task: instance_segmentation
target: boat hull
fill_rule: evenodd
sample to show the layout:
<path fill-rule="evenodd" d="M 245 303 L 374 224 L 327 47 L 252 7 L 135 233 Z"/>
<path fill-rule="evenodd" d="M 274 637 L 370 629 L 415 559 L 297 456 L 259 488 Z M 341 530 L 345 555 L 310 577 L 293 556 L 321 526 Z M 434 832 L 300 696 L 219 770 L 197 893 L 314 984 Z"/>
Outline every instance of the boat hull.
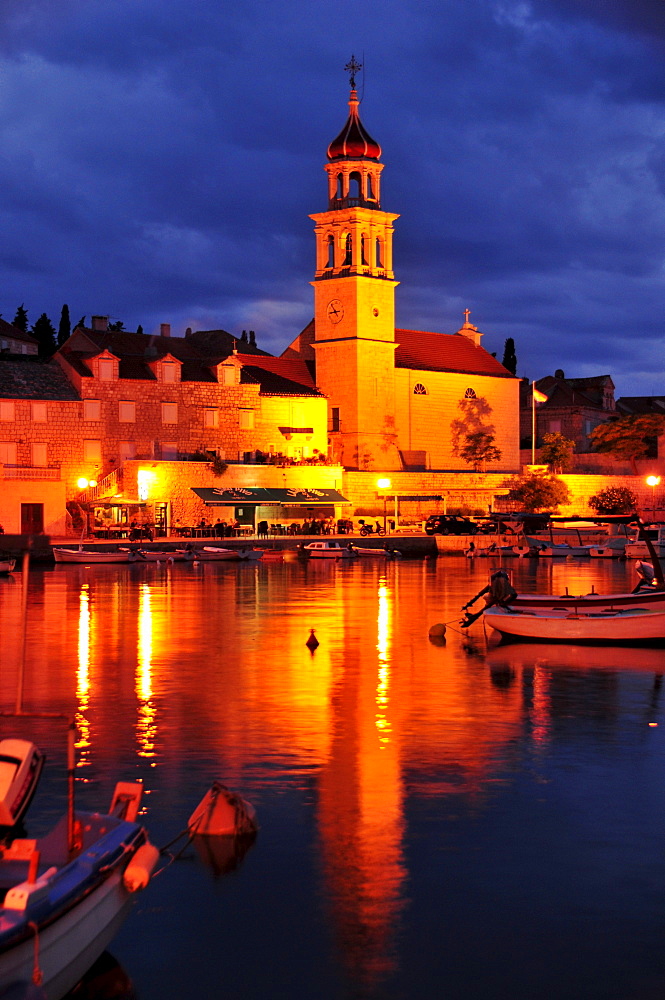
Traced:
<path fill-rule="evenodd" d="M 326 542 L 313 542 L 302 546 L 302 552 L 311 558 L 322 559 L 331 559 L 335 560 L 344 559 L 353 559 L 359 556 L 352 545 L 340 545 L 339 543 L 330 541 Z"/>
<path fill-rule="evenodd" d="M 2 559 L 0 562 L 0 575 L 6 575 L 10 573 L 14 570 L 16 562 L 14 559 Z"/>
<path fill-rule="evenodd" d="M 22 875 L 10 882 L 14 887 L 5 897 L 0 913 L 0 991 L 31 982 L 35 961 L 35 935 L 38 939 L 38 965 L 43 979 L 42 988 L 48 1000 L 60 1000 L 74 987 L 111 942 L 131 908 L 134 896 L 124 884 L 125 871 L 139 849 L 146 841 L 145 831 L 139 824 L 121 820 L 109 815 L 77 813 L 77 819 L 85 833 L 86 843 L 78 856 L 41 872 L 34 883 L 21 882 Z M 62 855 L 66 821 L 48 837 L 35 843 L 44 860 L 43 867 Z M 0 864 L 0 875 L 4 878 L 17 862 L 9 853 Z M 17 904 L 10 902 L 11 893 L 24 893 L 26 885 L 30 894 L 26 902 Z"/>
<path fill-rule="evenodd" d="M 44 764 L 44 756 L 34 744 L 25 740 L 8 739 L 0 741 L 0 827 L 10 827 L 18 825 L 25 815 L 34 795 Z"/>
<path fill-rule="evenodd" d="M 616 610 L 643 607 L 653 611 L 665 611 L 665 590 L 645 589 L 635 594 L 629 592 L 605 595 L 593 593 L 582 595 L 567 595 L 519 594 L 511 603 L 511 607 L 520 610 L 544 611 L 561 609 L 576 610 L 582 612 Z"/>
<path fill-rule="evenodd" d="M 665 643 L 665 612 L 655 612 L 640 608 L 612 611 L 580 612 L 563 610 L 552 612 L 515 611 L 502 608 L 491 608 L 484 611 L 485 623 L 507 638 L 549 642 L 605 644 Z"/>
<path fill-rule="evenodd" d="M 103 551 L 105 550 L 92 551 L 76 549 L 77 550 L 53 547 L 53 553 L 54 559 L 58 563 L 90 564 L 94 563 L 98 564 L 107 563 L 128 563 L 130 560 L 130 551 Z"/>

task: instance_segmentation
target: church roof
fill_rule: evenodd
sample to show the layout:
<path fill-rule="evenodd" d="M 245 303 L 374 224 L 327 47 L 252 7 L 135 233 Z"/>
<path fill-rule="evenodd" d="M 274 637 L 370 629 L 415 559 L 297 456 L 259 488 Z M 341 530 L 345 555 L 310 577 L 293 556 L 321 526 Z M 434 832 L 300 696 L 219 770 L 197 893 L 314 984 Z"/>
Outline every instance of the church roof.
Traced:
<path fill-rule="evenodd" d="M 492 355 L 461 333 L 447 334 L 395 329 L 395 339 L 398 345 L 395 356 L 395 367 L 431 371 L 455 372 L 509 378 L 516 377 Z"/>
<path fill-rule="evenodd" d="M 369 134 L 361 123 L 358 111 L 358 101 L 356 89 L 351 89 L 349 104 L 349 116 L 340 134 L 329 144 L 327 155 L 330 160 L 347 159 L 356 159 L 360 158 L 378 160 L 381 155 L 381 147 Z"/>

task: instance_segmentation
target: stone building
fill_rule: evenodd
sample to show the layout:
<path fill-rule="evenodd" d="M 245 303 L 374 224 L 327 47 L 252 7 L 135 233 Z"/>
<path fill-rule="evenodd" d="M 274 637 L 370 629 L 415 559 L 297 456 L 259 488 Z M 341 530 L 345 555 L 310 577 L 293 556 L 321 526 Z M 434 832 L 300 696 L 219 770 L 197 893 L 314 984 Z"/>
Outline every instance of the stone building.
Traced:
<path fill-rule="evenodd" d="M 36 339 L 13 325 L 0 318 L 0 353 L 5 354 L 38 355 L 38 343 Z"/>
<path fill-rule="evenodd" d="M 206 353 L 219 344 L 222 331 L 208 331 L 201 337 L 171 338 L 168 326 L 163 324 L 160 337 L 109 330 L 106 317 L 94 317 L 90 329 L 78 327 L 49 363 L 10 355 L 0 357 L 0 461 L 4 477 L 0 506 L 0 522 L 8 532 L 66 532 L 65 501 L 73 514 L 82 494 L 92 504 L 97 498 L 118 509 L 141 498 L 123 494 L 122 479 L 124 464 L 139 459 L 153 464 L 191 462 L 193 485 L 201 485 L 194 463 L 209 471 L 211 461 L 285 463 L 326 458 L 326 402 L 302 360 L 273 358 L 247 341 L 248 352 Z M 168 483 L 156 477 L 162 492 L 149 498 L 155 507 L 151 514 L 166 527 L 172 516 Z"/>
<path fill-rule="evenodd" d="M 594 428 L 617 415 L 614 394 L 615 386 L 609 374 L 584 378 L 566 378 L 563 370 L 559 369 L 552 375 L 543 377 L 535 383 L 537 391 L 548 397 L 543 402 L 536 402 L 535 411 L 536 433 L 536 447 L 541 446 L 544 433 L 560 433 L 575 443 L 576 454 L 590 452 L 592 448 L 589 435 Z M 531 385 L 527 380 L 523 380 L 520 387 L 520 436 L 522 448 L 531 448 L 533 414 L 534 416 Z"/>
<path fill-rule="evenodd" d="M 404 470 L 467 470 L 452 425 L 458 420 L 471 432 L 482 430 L 493 437 L 501 457 L 487 466 L 493 471 L 517 471 L 519 467 L 518 413 L 519 380 L 480 345 L 482 334 L 468 319 L 456 333 L 444 334 L 395 328 L 395 280 L 392 242 L 396 215 L 381 209 L 381 148 L 360 122 L 357 93 L 352 84 L 348 121 L 327 151 L 328 209 L 311 216 L 315 223 L 316 265 L 314 280 L 314 318 L 284 352 L 282 358 L 300 358 L 312 364 L 316 384 L 328 398 L 328 424 L 331 454 L 347 469 Z"/>

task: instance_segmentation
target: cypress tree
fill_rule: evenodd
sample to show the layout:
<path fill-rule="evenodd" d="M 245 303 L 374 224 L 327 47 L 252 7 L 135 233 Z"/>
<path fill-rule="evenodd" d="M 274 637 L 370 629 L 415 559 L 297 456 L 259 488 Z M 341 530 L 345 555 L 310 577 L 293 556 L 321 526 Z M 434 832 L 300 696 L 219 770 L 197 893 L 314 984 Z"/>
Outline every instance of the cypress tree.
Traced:
<path fill-rule="evenodd" d="M 55 353 L 56 347 L 56 333 L 52 323 L 46 313 L 42 314 L 33 326 L 31 330 L 32 334 L 38 342 L 38 353 L 40 357 L 47 358 L 51 357 Z"/>
<path fill-rule="evenodd" d="M 504 347 L 504 353 L 502 363 L 505 368 L 516 375 L 517 359 L 515 351 L 515 344 L 513 338 L 507 338 Z"/>
<path fill-rule="evenodd" d="M 28 333 L 28 318 L 27 311 L 25 308 L 23 303 L 17 309 L 13 322 L 13 325 L 25 333 Z"/>
<path fill-rule="evenodd" d="M 143 334 L 144 332 L 143 328 L 141 324 L 140 323 L 137 327 L 136 332 L 138 334 Z"/>
<path fill-rule="evenodd" d="M 64 304 L 62 308 L 60 321 L 58 331 L 57 340 L 58 346 L 62 346 L 69 337 L 71 333 L 71 325 L 68 305 Z"/>

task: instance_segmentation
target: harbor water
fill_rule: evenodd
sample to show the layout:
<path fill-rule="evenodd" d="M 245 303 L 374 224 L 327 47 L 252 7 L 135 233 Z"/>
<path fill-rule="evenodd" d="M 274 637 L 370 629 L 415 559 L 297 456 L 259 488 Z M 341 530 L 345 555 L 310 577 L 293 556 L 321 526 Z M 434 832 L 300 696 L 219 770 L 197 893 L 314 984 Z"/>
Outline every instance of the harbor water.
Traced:
<path fill-rule="evenodd" d="M 74 718 L 78 729 L 76 793 L 81 808 L 106 809 L 117 779 L 144 781 L 142 818 L 158 847 L 174 841 L 212 782 L 217 779 L 255 805 L 261 829 L 251 845 L 217 837 L 171 847 L 172 862 L 144 890 L 106 957 L 76 996 L 91 1000 L 434 1000 L 660 1000 L 665 994 L 665 723 L 662 682 L 665 650 L 525 644 L 497 645 L 479 623 L 460 631 L 461 606 L 485 585 L 496 561 L 451 556 L 425 559 L 240 563 L 33 566 L 24 613 L 20 573 L 0 580 L 0 708 L 14 710 L 23 662 L 21 706 L 27 712 L 60 713 L 63 719 L 1 718 L 1 735 L 33 739 L 47 754 L 47 765 L 26 823 L 28 836 L 43 834 L 65 809 L 66 719 Z M 505 562 L 519 591 L 578 594 L 633 589 L 634 566 L 612 560 L 516 559 Z M 434 624 L 447 624 L 445 639 L 429 638 Z M 319 644 L 312 652 L 306 644 L 312 628 Z"/>

